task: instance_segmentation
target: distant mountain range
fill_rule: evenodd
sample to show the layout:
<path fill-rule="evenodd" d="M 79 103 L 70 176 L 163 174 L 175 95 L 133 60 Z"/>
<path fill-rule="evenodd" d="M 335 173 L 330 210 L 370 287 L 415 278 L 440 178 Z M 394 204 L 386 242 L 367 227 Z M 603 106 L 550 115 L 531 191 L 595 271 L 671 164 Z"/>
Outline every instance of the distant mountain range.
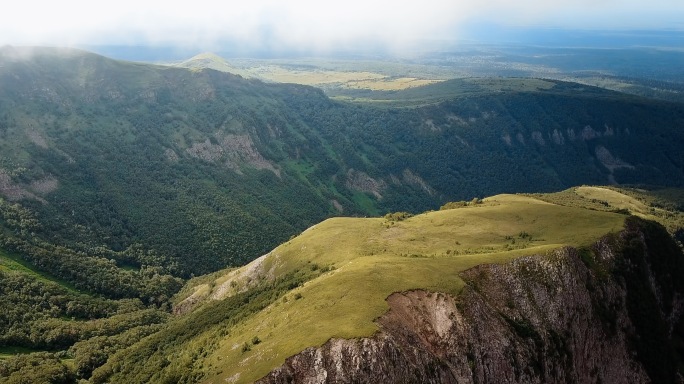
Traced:
<path fill-rule="evenodd" d="M 453 51 L 488 46 L 567 48 L 614 49 L 630 49 L 648 47 L 654 48 L 679 49 L 684 38 L 684 31 L 675 29 L 647 30 L 591 30 L 537 27 L 504 26 L 490 23 L 470 24 L 460 32 L 458 39 L 428 40 L 421 42 L 422 53 Z M 85 45 L 79 48 L 117 59 L 150 62 L 164 62 L 185 60 L 210 48 L 206 46 L 176 46 L 155 44 L 157 45 Z M 229 41 L 221 41 L 213 44 L 211 48 L 221 47 L 217 54 L 224 57 L 247 57 L 264 59 L 313 57 L 321 53 L 311 49 L 294 49 L 290 47 L 247 47 L 243 44 Z M 388 48 L 376 42 L 366 45 L 358 44 L 352 47 L 340 47 L 328 50 L 329 56 L 352 58 L 372 57 L 397 54 L 392 50 L 383 51 Z M 414 54 L 414 50 L 404 53 L 409 57 Z"/>

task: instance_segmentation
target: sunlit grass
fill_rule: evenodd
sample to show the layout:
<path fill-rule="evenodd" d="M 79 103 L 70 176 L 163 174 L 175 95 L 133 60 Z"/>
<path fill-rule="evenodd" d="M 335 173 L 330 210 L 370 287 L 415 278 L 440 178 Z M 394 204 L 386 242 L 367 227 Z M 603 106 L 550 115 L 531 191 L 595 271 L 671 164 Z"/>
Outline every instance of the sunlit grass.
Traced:
<path fill-rule="evenodd" d="M 432 84 L 443 80 L 435 79 L 427 79 L 412 77 L 394 77 L 366 71 L 345 71 L 325 70 L 318 68 L 314 68 L 310 70 L 292 69 L 279 66 L 273 65 L 271 66 L 262 66 L 254 68 L 250 68 L 247 72 L 256 77 L 274 82 L 287 83 L 292 83 L 316 86 L 328 86 L 333 85 L 340 88 L 353 89 L 361 89 L 385 91 L 400 90 Z"/>
<path fill-rule="evenodd" d="M 642 202 L 634 198 L 613 190 L 601 187 L 582 186 L 575 188 L 575 193 L 584 198 L 601 200 L 618 209 L 627 209 L 632 213 L 646 215 L 650 209 Z"/>
<path fill-rule="evenodd" d="M 624 215 L 555 205 L 527 197 L 512 195 L 500 195 L 488 199 L 482 204 L 418 215 L 403 221 L 391 222 L 384 219 L 334 218 L 312 227 L 293 240 L 276 248 L 264 261 L 265 269 L 273 269 L 276 276 L 304 268 L 334 268 L 315 279 L 289 292 L 285 297 L 231 330 L 207 362 L 215 368 L 211 381 L 222 382 L 228 377 L 241 382 L 251 382 L 261 377 L 293 355 L 308 347 L 321 345 L 333 337 L 351 338 L 371 335 L 378 330 L 374 320 L 389 310 L 385 299 L 393 292 L 422 289 L 456 294 L 465 286 L 458 273 L 479 264 L 504 262 L 523 255 L 542 254 L 565 245 L 588 245 L 603 234 L 622 229 Z M 258 345 L 250 342 L 256 336 L 262 341 Z"/>
<path fill-rule="evenodd" d="M 555 193 L 538 195 L 533 195 L 543 200 L 561 205 L 580 207 L 603 211 L 620 211 L 641 217 L 645 219 L 657 221 L 673 233 L 684 226 L 684 214 L 678 207 L 683 203 L 682 190 L 674 188 L 666 189 L 659 189 L 650 191 L 626 188 L 595 186 L 582 186 Z"/>

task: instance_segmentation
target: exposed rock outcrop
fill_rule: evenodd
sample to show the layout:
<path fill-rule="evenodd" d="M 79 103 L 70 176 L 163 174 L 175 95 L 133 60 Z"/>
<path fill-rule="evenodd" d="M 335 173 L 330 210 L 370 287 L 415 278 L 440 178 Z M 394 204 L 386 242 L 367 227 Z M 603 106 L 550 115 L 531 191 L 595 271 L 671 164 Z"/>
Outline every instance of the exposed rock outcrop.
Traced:
<path fill-rule="evenodd" d="M 352 190 L 369 193 L 376 197 L 376 199 L 382 199 L 382 194 L 388 185 L 382 180 L 376 180 L 364 172 L 351 169 L 349 169 L 347 173 L 346 187 Z"/>
<path fill-rule="evenodd" d="M 44 204 L 48 202 L 38 195 L 46 195 L 58 189 L 59 185 L 59 181 L 55 178 L 51 176 L 47 176 L 41 179 L 35 180 L 28 185 L 14 182 L 10 174 L 5 170 L 0 168 L 0 196 L 4 197 L 11 201 L 17 201 L 25 199 L 31 199 L 39 201 Z"/>
<path fill-rule="evenodd" d="M 245 164 L 257 169 L 264 169 L 273 172 L 276 176 L 280 177 L 280 170 L 277 165 L 265 159 L 257 149 L 255 144 L 250 135 L 238 135 L 217 133 L 213 140 L 207 139 L 203 142 L 195 143 L 185 150 L 189 155 L 212 163 L 222 163 L 229 168 L 240 174 L 242 173 L 240 167 Z"/>
<path fill-rule="evenodd" d="M 684 334 L 682 325 L 684 256 L 663 228 L 656 224 L 631 217 L 626 221 L 626 229 L 618 235 L 609 235 L 589 249 L 564 248 L 546 256 L 524 257 L 503 265 L 482 265 L 465 272 L 463 276 L 469 284 L 458 297 L 421 291 L 392 294 L 388 299 L 391 310 L 378 320 L 381 330 L 374 337 L 354 340 L 332 339 L 320 348 L 310 348 L 291 358 L 259 381 L 263 383 L 385 382 L 400 383 L 546 383 L 553 382 L 608 383 L 681 382 L 677 370 L 678 355 L 673 342 Z"/>
<path fill-rule="evenodd" d="M 185 314 L 193 310 L 199 305 L 209 301 L 221 300 L 249 290 L 265 280 L 274 280 L 274 270 L 279 264 L 279 255 L 273 253 L 269 253 L 254 260 L 245 266 L 228 272 L 207 283 L 195 286 L 193 293 L 181 301 L 172 308 L 175 315 Z M 267 258 L 271 258 L 269 265 L 269 269 L 267 270 L 264 262 Z"/>

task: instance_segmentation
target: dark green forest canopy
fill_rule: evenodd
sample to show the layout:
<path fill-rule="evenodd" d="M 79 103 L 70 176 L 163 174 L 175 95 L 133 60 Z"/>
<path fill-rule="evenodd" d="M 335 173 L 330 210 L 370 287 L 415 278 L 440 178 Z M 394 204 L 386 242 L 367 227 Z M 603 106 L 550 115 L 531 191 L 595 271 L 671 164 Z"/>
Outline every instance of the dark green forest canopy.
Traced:
<path fill-rule="evenodd" d="M 316 88 L 289 84 L 268 84 L 210 70 L 197 71 L 116 61 L 80 51 L 52 49 L 25 50 L 7 47 L 0 50 L 0 171 L 6 203 L 17 204 L 40 225 L 23 229 L 9 217 L 3 217 L 6 242 L 19 251 L 34 255 L 41 249 L 87 259 L 94 265 L 106 260 L 125 273 L 156 267 L 156 273 L 186 277 L 248 262 L 312 224 L 332 215 L 373 215 L 396 211 L 417 212 L 438 207 L 445 202 L 505 192 L 534 192 L 558 190 L 574 185 L 617 183 L 681 186 L 684 182 L 684 107 L 680 104 L 644 99 L 576 84 L 537 80 L 544 86 L 529 87 L 530 79 L 456 80 L 390 95 L 396 100 L 411 100 L 410 107 L 381 107 L 332 101 Z M 156 288 L 149 295 L 163 296 L 166 289 Z M 134 296 L 147 288 L 137 287 Z"/>

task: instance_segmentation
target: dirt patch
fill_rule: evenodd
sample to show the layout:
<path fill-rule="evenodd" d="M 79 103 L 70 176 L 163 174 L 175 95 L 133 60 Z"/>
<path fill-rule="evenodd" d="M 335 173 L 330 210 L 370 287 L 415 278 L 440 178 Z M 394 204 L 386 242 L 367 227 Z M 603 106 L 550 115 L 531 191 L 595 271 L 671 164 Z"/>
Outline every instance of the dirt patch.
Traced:
<path fill-rule="evenodd" d="M 6 171 L 0 168 L 0 194 L 1 194 L 11 201 L 16 201 L 28 198 L 37 200 L 46 203 L 46 201 L 30 192 L 26 188 L 21 185 L 14 182 Z"/>
<path fill-rule="evenodd" d="M 463 126 L 468 125 L 468 122 L 464 119 L 461 117 L 454 114 L 450 114 L 446 116 L 448 121 L 451 122 L 456 123 Z"/>
<path fill-rule="evenodd" d="M 532 140 L 536 142 L 538 145 L 543 146 L 546 144 L 546 143 L 541 132 L 537 131 L 533 131 L 531 136 Z"/>
<path fill-rule="evenodd" d="M 165 155 L 167 159 L 168 160 L 172 162 L 177 162 L 179 159 L 179 157 L 177 153 L 171 149 L 169 148 L 168 147 L 165 151 Z"/>
<path fill-rule="evenodd" d="M 427 345 L 431 344 L 430 334 L 435 334 L 441 338 L 447 337 L 449 332 L 454 325 L 463 322 L 459 313 L 453 310 L 456 306 L 454 298 L 448 295 L 440 293 L 433 293 L 421 290 L 407 292 L 395 293 L 386 298 L 391 309 L 377 321 L 384 326 L 417 329 L 425 329 L 425 336 L 418 332 L 417 336 L 422 338 Z M 421 308 L 422 317 L 415 317 L 415 308 Z"/>
<path fill-rule="evenodd" d="M 36 130 L 31 126 L 31 127 L 27 128 L 26 130 L 26 134 L 31 142 L 42 148 L 46 149 L 48 148 L 48 144 L 46 139 Z"/>
<path fill-rule="evenodd" d="M 256 259 L 250 263 L 241 268 L 233 270 L 217 278 L 210 283 L 198 285 L 192 295 L 191 295 L 176 305 L 173 310 L 173 314 L 181 314 L 188 313 L 203 302 L 214 300 L 220 300 L 247 291 L 259 283 L 265 280 L 270 280 L 274 278 L 274 269 L 278 266 L 277 256 L 270 253 Z M 264 262 L 269 257 L 277 258 L 266 271 Z"/>
<path fill-rule="evenodd" d="M 621 168 L 625 168 L 634 169 L 634 166 L 625 162 L 618 158 L 613 156 L 608 149 L 602 146 L 597 146 L 595 149 L 596 158 L 612 173 L 617 169 Z"/>
<path fill-rule="evenodd" d="M 423 122 L 423 126 L 429 129 L 430 131 L 435 132 L 440 132 L 441 130 L 440 128 L 435 125 L 433 120 L 432 119 L 428 119 Z"/>
<path fill-rule="evenodd" d="M 252 139 L 249 135 L 236 135 L 232 134 L 224 135 L 220 133 L 211 139 L 207 139 L 203 142 L 193 144 L 191 147 L 185 150 L 190 156 L 214 163 L 221 163 L 238 173 L 241 173 L 240 166 L 246 164 L 257 169 L 265 169 L 270 171 L 279 177 L 281 176 L 279 168 L 277 166 L 266 159 L 259 153 Z"/>
<path fill-rule="evenodd" d="M 348 189 L 372 194 L 378 199 L 382 199 L 382 193 L 387 186 L 384 181 L 374 179 L 364 172 L 351 169 L 347 173 L 347 178 L 346 185 Z"/>
<path fill-rule="evenodd" d="M 339 213 L 343 213 L 344 212 L 344 208 L 343 207 L 337 200 L 333 199 L 331 202 L 333 206 Z"/>
<path fill-rule="evenodd" d="M 585 126 L 581 132 L 581 136 L 583 140 L 587 141 L 601 136 L 599 132 L 595 131 L 591 126 L 587 125 L 588 126 Z"/>
<path fill-rule="evenodd" d="M 59 188 L 59 182 L 55 177 L 49 176 L 42 179 L 32 182 L 29 187 L 33 192 L 43 195 L 53 192 Z"/>
<path fill-rule="evenodd" d="M 555 144 L 560 145 L 564 145 L 565 141 L 565 139 L 561 132 L 560 132 L 556 129 L 555 128 L 552 135 L 552 139 Z"/>
<path fill-rule="evenodd" d="M 407 168 L 402 172 L 404 183 L 421 188 L 424 191 L 431 196 L 437 192 L 429 185 L 419 176 Z"/>
<path fill-rule="evenodd" d="M 265 275 L 263 268 L 263 262 L 268 255 L 264 255 L 251 262 L 242 268 L 230 272 L 227 276 L 220 278 L 221 282 L 213 291 L 208 299 L 212 300 L 219 300 L 233 295 L 237 293 L 245 291 L 263 279 Z"/>

